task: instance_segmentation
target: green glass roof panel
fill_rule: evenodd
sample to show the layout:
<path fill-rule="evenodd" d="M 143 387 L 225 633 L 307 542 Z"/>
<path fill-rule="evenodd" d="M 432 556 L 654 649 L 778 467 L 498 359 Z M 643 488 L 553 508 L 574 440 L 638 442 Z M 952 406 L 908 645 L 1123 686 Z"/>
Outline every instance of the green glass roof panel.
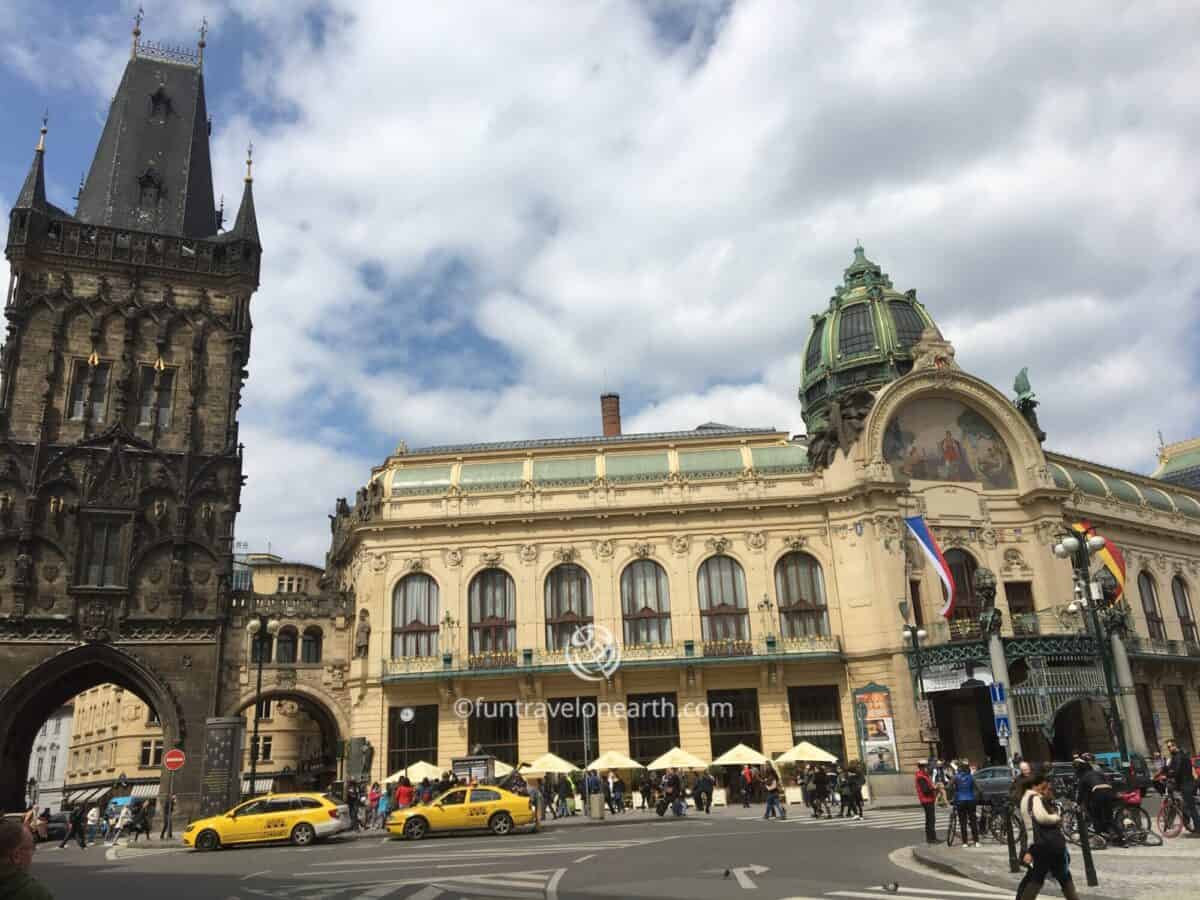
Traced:
<path fill-rule="evenodd" d="M 1113 496 L 1122 501 L 1137 505 L 1141 505 L 1141 495 L 1131 484 L 1123 480 L 1109 477 L 1104 477 L 1104 482 Z"/>
<path fill-rule="evenodd" d="M 451 466 L 447 464 L 438 466 L 427 466 L 395 469 L 392 473 L 392 495 L 400 495 L 443 493 L 449 488 L 451 480 Z"/>
<path fill-rule="evenodd" d="M 1069 477 L 1063 467 L 1055 463 L 1049 463 L 1048 467 L 1056 487 L 1070 490 L 1073 486 Z"/>
<path fill-rule="evenodd" d="M 670 472 L 667 452 L 660 453 L 632 454 L 616 454 L 606 456 L 606 476 L 610 481 L 627 482 L 665 480 Z"/>
<path fill-rule="evenodd" d="M 800 444 L 791 444 L 785 446 L 763 447 L 756 447 L 752 449 L 752 456 L 754 468 L 759 472 L 768 473 L 782 473 L 808 471 L 811 467 L 808 462 L 807 455 L 807 448 Z"/>
<path fill-rule="evenodd" d="M 596 460 L 594 456 L 559 459 L 535 459 L 533 466 L 533 476 L 536 483 L 550 486 L 590 484 L 596 477 Z"/>
<path fill-rule="evenodd" d="M 1155 488 L 1143 487 L 1142 492 L 1149 506 L 1164 512 L 1173 512 L 1174 508 L 1167 496 L 1163 491 Z"/>
<path fill-rule="evenodd" d="M 502 490 L 520 487 L 523 480 L 524 465 L 523 461 L 463 464 L 458 485 L 464 490 Z"/>
<path fill-rule="evenodd" d="M 1190 496 L 1176 493 L 1172 493 L 1171 495 L 1175 502 L 1177 508 L 1186 516 L 1190 518 L 1200 519 L 1200 503 Z"/>
<path fill-rule="evenodd" d="M 1088 472 L 1072 467 L 1064 467 L 1066 471 L 1076 486 L 1084 493 L 1100 497 L 1107 497 L 1107 492 L 1102 481 L 1096 476 Z"/>
<path fill-rule="evenodd" d="M 718 477 L 733 474 L 740 474 L 744 468 L 741 452 L 737 449 L 717 449 L 711 450 L 684 452 L 679 453 L 680 473 L 692 477 Z"/>

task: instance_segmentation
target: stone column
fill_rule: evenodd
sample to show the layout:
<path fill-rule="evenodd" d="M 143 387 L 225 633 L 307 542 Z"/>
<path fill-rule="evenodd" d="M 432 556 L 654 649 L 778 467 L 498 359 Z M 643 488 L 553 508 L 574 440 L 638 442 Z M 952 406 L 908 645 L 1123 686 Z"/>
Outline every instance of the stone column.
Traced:
<path fill-rule="evenodd" d="M 1130 662 L 1121 630 L 1115 628 L 1110 631 L 1110 640 L 1122 714 L 1122 722 L 1127 747 L 1130 753 L 1136 753 L 1149 759 L 1149 748 L 1142 724 Z"/>

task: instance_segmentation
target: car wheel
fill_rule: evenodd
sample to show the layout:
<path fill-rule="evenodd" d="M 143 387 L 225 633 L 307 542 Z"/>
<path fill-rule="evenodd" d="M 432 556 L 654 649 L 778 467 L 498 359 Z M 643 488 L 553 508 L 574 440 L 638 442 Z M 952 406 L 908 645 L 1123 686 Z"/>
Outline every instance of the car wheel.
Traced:
<path fill-rule="evenodd" d="M 428 824 L 426 820 L 418 817 L 408 819 L 403 830 L 403 836 L 411 840 L 420 840 L 428 833 Z"/>
<path fill-rule="evenodd" d="M 220 848 L 220 840 L 216 832 L 211 830 L 207 830 L 200 833 L 195 840 L 195 848 L 200 851 L 212 851 Z"/>
<path fill-rule="evenodd" d="M 305 822 L 300 822 L 292 830 L 290 838 L 292 843 L 297 846 L 307 846 L 315 841 L 316 835 L 314 827 L 310 824 Z"/>
<path fill-rule="evenodd" d="M 506 835 L 512 833 L 514 825 L 512 817 L 506 812 L 498 812 L 492 816 L 489 822 L 489 827 L 493 834 L 500 835 Z"/>

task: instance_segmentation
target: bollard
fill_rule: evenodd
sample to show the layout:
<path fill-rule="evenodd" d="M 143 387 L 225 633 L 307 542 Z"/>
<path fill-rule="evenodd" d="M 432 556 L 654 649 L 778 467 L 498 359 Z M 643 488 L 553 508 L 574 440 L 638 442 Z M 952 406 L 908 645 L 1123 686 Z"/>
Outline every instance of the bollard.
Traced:
<path fill-rule="evenodd" d="M 1087 886 L 1098 886 L 1098 879 L 1093 860 L 1088 831 L 1088 825 L 1086 811 L 1082 804 L 1077 804 L 1077 819 L 1080 842 L 1083 858 Z"/>

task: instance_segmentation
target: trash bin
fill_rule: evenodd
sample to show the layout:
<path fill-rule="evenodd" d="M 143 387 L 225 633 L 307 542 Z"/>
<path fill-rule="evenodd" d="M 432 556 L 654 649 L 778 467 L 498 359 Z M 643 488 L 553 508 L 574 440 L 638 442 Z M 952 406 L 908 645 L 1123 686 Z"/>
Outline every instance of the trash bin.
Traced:
<path fill-rule="evenodd" d="M 588 799 L 588 804 L 589 816 L 592 818 L 603 819 L 605 815 L 605 810 L 604 797 L 602 793 L 597 792 L 590 795 Z"/>

